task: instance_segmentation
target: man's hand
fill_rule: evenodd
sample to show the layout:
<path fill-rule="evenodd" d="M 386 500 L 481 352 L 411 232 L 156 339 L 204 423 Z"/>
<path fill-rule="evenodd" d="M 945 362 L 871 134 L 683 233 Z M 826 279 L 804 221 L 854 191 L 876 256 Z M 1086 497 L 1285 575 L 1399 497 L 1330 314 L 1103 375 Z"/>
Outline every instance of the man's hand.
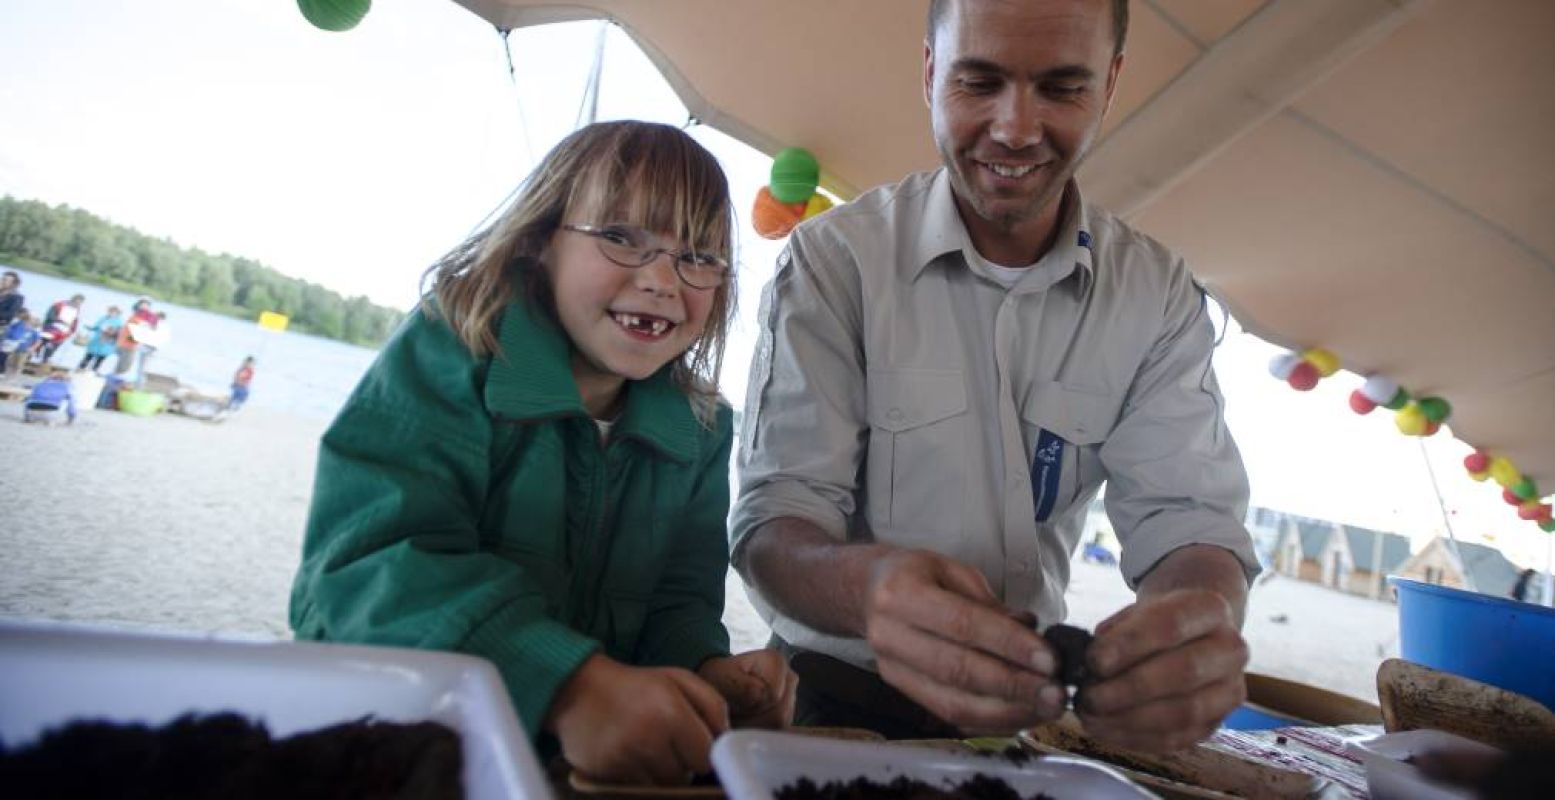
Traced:
<path fill-rule="evenodd" d="M 1087 655 L 1096 682 L 1083 689 L 1077 711 L 1088 735 L 1118 747 L 1160 753 L 1182 750 L 1210 736 L 1224 718 L 1246 698 L 1243 672 L 1248 660 L 1248 647 L 1240 635 L 1232 606 L 1221 593 L 1204 589 L 1178 589 L 1139 600 L 1099 625 Z"/>
<path fill-rule="evenodd" d="M 882 678 L 945 721 L 969 732 L 1006 733 L 1057 717 L 1063 710 L 1064 692 L 1051 680 L 1057 662 L 1047 643 L 1033 630 L 1031 615 L 1002 608 L 980 571 L 938 554 L 920 550 L 897 550 L 882 557 L 872 569 L 864 608 L 865 636 L 875 653 Z"/>
<path fill-rule="evenodd" d="M 707 659 L 696 672 L 723 696 L 728 705 L 732 726 L 737 727 L 787 728 L 793 723 L 798 677 L 788 666 L 781 653 L 772 649 L 760 649 L 732 656 Z"/>
<path fill-rule="evenodd" d="M 586 660 L 557 694 L 544 726 L 559 737 L 565 757 L 579 772 L 597 780 L 620 783 L 687 784 L 694 774 L 710 771 L 709 755 L 713 739 L 728 728 L 728 710 L 716 689 L 684 669 L 630 667 L 597 654 Z"/>

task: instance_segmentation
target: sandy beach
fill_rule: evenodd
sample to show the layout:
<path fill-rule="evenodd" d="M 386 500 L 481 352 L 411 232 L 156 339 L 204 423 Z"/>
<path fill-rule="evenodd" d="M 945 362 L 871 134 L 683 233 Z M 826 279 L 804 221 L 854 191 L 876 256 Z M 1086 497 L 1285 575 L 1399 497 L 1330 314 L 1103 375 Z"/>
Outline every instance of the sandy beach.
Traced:
<path fill-rule="evenodd" d="M 0 465 L 0 496 L 7 498 L 0 528 L 0 617 L 65 621 L 240 636 L 287 637 L 286 606 L 312 484 L 317 440 L 327 422 L 248 408 L 223 425 L 168 415 L 145 419 L 107 411 L 86 411 L 75 426 L 22 425 L 19 403 L 0 403 L 0 438 L 6 454 Z M 1245 630 L 1255 671 L 1321 686 L 1375 702 L 1374 670 L 1382 658 L 1397 655 L 1396 607 L 1278 576 L 1254 587 Z M 1071 623 L 1092 626 L 1133 599 L 1115 568 L 1076 562 L 1069 597 Z M 768 629 L 750 606 L 739 578 L 730 573 L 726 618 L 737 650 L 764 645 Z"/>

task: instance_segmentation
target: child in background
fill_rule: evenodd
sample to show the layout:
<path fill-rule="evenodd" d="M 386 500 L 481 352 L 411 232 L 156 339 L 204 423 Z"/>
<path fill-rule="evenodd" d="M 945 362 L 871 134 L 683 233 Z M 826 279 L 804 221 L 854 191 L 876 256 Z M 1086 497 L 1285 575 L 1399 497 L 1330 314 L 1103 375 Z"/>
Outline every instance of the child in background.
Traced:
<path fill-rule="evenodd" d="M 4 332 L 3 338 L 0 338 L 0 376 L 13 376 L 19 373 L 30 353 L 40 338 L 34 318 L 27 309 L 22 309 Z"/>
<path fill-rule="evenodd" d="M 107 356 L 114 354 L 120 329 L 125 323 L 118 306 L 110 306 L 105 315 L 88 328 L 93 334 L 87 345 L 86 352 L 77 369 L 92 370 L 95 374 Z"/>
<path fill-rule="evenodd" d="M 773 649 L 730 656 L 721 617 L 728 558 L 726 531 L 733 413 L 717 394 L 715 381 L 732 310 L 732 214 L 725 177 L 713 156 L 676 127 L 616 121 L 584 127 L 549 152 L 497 221 L 454 249 L 429 271 L 432 290 L 385 346 L 321 441 L 315 489 L 289 617 L 298 637 L 464 651 L 493 661 L 530 736 L 547 756 L 559 749 L 580 773 L 610 782 L 682 783 L 708 768 L 711 741 L 732 723 L 785 727 L 792 718 L 796 679 Z"/>
<path fill-rule="evenodd" d="M 55 366 L 50 368 L 48 376 L 33 387 L 31 392 L 24 402 L 24 421 L 52 424 L 59 422 L 73 423 L 77 417 L 68 367 Z"/>
<path fill-rule="evenodd" d="M 247 356 L 244 360 L 235 374 L 231 386 L 230 396 L 225 410 L 229 412 L 238 410 L 246 401 L 249 395 L 249 387 L 254 375 L 255 360 L 253 356 Z"/>

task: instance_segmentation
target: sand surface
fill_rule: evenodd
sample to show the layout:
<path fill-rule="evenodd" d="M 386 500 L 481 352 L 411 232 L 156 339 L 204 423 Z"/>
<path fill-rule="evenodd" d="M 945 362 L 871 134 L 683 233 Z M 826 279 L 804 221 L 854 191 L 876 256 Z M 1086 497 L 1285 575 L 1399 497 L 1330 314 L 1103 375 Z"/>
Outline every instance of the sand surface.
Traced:
<path fill-rule="evenodd" d="M 153 629 L 275 637 L 287 637 L 286 606 L 312 484 L 316 443 L 327 423 L 249 408 L 221 425 L 168 415 L 142 419 L 112 412 L 87 411 L 75 426 L 47 427 L 20 423 L 20 404 L 0 404 L 0 617 L 74 621 Z M 1252 670 L 1325 687 L 1375 703 L 1374 673 L 1381 658 L 1398 655 L 1396 607 L 1279 576 L 1254 588 L 1245 631 L 1252 650 Z M 1076 562 L 1069 597 L 1072 623 L 1092 626 L 1133 599 L 1114 568 Z M 750 606 L 739 578 L 730 573 L 726 620 L 737 650 L 764 645 L 768 628 Z"/>

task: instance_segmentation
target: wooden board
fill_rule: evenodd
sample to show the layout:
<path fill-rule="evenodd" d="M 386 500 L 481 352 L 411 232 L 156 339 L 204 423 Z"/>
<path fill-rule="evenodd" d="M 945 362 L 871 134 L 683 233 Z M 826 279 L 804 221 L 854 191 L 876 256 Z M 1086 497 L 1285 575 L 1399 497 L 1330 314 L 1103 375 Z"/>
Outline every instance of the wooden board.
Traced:
<path fill-rule="evenodd" d="M 1122 749 L 1101 743 L 1086 735 L 1075 717 L 1071 714 L 1054 723 L 1021 732 L 1022 741 L 1040 752 L 1074 755 L 1097 760 L 1118 768 L 1138 783 L 1175 797 L 1203 798 L 1246 797 L 1295 799 L 1325 796 L 1345 796 L 1331 791 L 1331 782 L 1308 774 L 1246 759 L 1236 753 L 1204 744 L 1177 753 L 1158 755 Z"/>

